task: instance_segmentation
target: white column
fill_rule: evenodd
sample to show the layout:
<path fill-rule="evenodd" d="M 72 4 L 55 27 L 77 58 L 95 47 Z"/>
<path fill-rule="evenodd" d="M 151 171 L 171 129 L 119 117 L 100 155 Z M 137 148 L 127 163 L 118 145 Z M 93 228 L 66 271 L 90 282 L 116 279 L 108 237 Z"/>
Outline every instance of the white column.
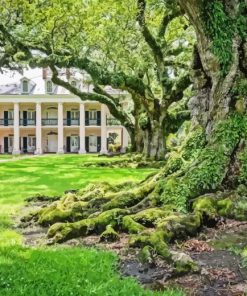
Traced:
<path fill-rule="evenodd" d="M 129 139 L 129 135 L 127 130 L 124 126 L 122 129 L 123 136 L 122 140 L 123 140 L 122 146 L 123 148 L 127 148 L 128 147 Z"/>
<path fill-rule="evenodd" d="M 19 153 L 20 155 L 20 138 L 19 121 L 19 103 L 14 103 L 14 145 L 12 154 L 18 155 Z"/>
<path fill-rule="evenodd" d="M 80 124 L 79 131 L 80 143 L 80 147 L 79 154 L 84 154 L 86 153 L 85 146 L 85 110 L 84 103 L 80 103 Z"/>
<path fill-rule="evenodd" d="M 59 154 L 63 154 L 64 152 L 64 147 L 63 130 L 64 126 L 63 125 L 63 103 L 59 102 L 61 103 L 58 103 L 58 149 L 57 153 Z"/>
<path fill-rule="evenodd" d="M 36 103 L 36 149 L 35 154 L 40 155 L 38 154 L 42 154 L 42 122 L 41 103 Z"/>
<path fill-rule="evenodd" d="M 101 149 L 100 154 L 106 154 L 107 152 L 107 135 L 106 118 L 106 106 L 102 104 L 101 107 Z"/>

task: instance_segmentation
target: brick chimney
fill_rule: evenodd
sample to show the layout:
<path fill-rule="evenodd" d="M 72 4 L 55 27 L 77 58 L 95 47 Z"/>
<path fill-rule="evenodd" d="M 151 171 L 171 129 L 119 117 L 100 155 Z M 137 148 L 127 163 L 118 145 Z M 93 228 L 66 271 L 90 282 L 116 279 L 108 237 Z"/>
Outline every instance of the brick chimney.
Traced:
<path fill-rule="evenodd" d="M 66 68 L 66 79 L 69 80 L 70 80 L 71 74 L 70 69 L 68 68 Z"/>
<path fill-rule="evenodd" d="M 43 68 L 42 71 L 42 75 L 44 80 L 46 80 L 48 75 L 48 69 L 47 68 Z"/>

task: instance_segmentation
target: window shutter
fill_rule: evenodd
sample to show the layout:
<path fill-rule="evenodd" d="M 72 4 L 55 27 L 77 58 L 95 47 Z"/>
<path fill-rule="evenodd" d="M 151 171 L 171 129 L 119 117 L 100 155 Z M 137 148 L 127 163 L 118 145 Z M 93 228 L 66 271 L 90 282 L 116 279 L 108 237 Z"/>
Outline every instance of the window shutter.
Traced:
<path fill-rule="evenodd" d="M 101 148 L 101 137 L 97 137 L 97 152 L 100 152 Z"/>
<path fill-rule="evenodd" d="M 70 126 L 71 124 L 71 111 L 67 111 L 67 125 Z"/>
<path fill-rule="evenodd" d="M 28 151 L 27 147 L 28 149 L 28 143 L 27 139 L 28 141 L 27 137 L 23 137 L 23 152 L 25 153 L 29 152 Z"/>
<path fill-rule="evenodd" d="M 66 147 L 67 145 L 66 149 L 67 147 L 67 152 L 71 152 L 71 139 L 72 138 L 68 137 L 66 139 Z"/>
<path fill-rule="evenodd" d="M 97 125 L 100 126 L 101 126 L 101 111 L 97 111 Z"/>
<path fill-rule="evenodd" d="M 89 111 L 85 111 L 85 125 L 88 126 L 89 124 Z"/>
<path fill-rule="evenodd" d="M 86 152 L 89 152 L 89 137 L 85 137 L 85 146 Z"/>
<path fill-rule="evenodd" d="M 28 122 L 27 117 L 27 111 L 23 111 L 23 125 L 26 126 L 27 126 L 27 120 Z"/>
<path fill-rule="evenodd" d="M 8 153 L 9 152 L 8 141 L 8 137 L 4 137 L 4 153 Z"/>
<path fill-rule="evenodd" d="M 8 111 L 4 111 L 4 126 L 8 126 Z"/>

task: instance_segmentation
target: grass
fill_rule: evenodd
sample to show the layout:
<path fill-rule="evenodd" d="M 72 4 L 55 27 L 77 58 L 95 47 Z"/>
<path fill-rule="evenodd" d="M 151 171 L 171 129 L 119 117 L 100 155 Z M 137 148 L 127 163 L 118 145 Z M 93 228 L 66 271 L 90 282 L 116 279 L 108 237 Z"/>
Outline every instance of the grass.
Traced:
<path fill-rule="evenodd" d="M 0 154 L 0 160 L 11 159 L 16 157 L 16 156 L 9 154 Z"/>
<path fill-rule="evenodd" d="M 65 156 L 50 155 L 50 156 L 19 159 L 19 160 L 0 163 L 0 228 L 8 222 L 8 218 L 11 214 L 15 214 L 16 210 L 23 204 L 25 198 L 32 196 L 35 194 L 40 193 L 47 195 L 61 195 L 65 190 L 82 188 L 91 182 L 107 181 L 113 183 L 117 183 L 129 180 L 137 181 L 141 180 L 154 170 L 148 169 L 142 169 L 136 170 L 132 169 L 102 168 L 82 168 L 80 167 L 83 162 L 94 161 L 110 161 L 109 158 L 104 158 L 93 155 L 86 155 L 82 156 L 76 155 L 63 155 Z"/>
<path fill-rule="evenodd" d="M 137 181 L 141 180 L 154 170 L 140 169 L 85 168 L 79 167 L 83 161 L 103 161 L 95 156 L 82 156 L 68 155 L 62 156 L 50 155 L 50 156 L 21 159 L 0 164 L 0 284 L 0 295 L 9 296 L 37 296 L 80 296 L 123 296 L 128 295 L 135 296 L 181 296 L 181 292 L 171 290 L 164 292 L 151 292 L 140 287 L 134 279 L 128 278 L 122 279 L 116 271 L 117 257 L 111 253 L 94 249 L 57 247 L 41 248 L 28 248 L 22 245 L 22 237 L 11 228 L 11 215 L 15 215 L 20 207 L 24 204 L 24 199 L 37 193 L 52 195 L 62 194 L 64 190 L 81 188 L 91 182 L 107 181 L 117 183 L 129 180 Z M 105 161 L 109 161 L 106 157 Z"/>

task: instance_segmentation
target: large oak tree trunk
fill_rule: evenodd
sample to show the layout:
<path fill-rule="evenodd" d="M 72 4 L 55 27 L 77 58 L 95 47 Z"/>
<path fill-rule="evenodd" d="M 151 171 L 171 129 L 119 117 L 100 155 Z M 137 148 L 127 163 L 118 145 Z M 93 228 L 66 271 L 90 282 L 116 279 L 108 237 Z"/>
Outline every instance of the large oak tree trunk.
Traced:
<path fill-rule="evenodd" d="M 188 16 L 196 32 L 197 38 L 197 46 L 194 53 L 193 73 L 194 85 L 197 95 L 191 99 L 189 105 L 194 122 L 199 123 L 205 127 L 208 135 L 210 134 L 217 121 L 226 118 L 232 108 L 235 104 L 232 89 L 240 75 L 246 76 L 246 69 L 242 71 L 244 66 L 243 59 L 246 58 L 246 46 L 244 41 L 238 32 L 234 33 L 224 49 L 224 36 L 220 36 L 222 28 L 219 28 L 218 37 L 216 33 L 214 38 L 219 38 L 222 48 L 222 52 L 217 55 L 230 54 L 229 60 L 222 60 L 221 57 L 216 55 L 214 45 L 215 40 L 210 35 L 206 26 L 205 17 L 204 4 L 207 3 L 203 0 L 181 0 L 180 4 Z M 225 16 L 233 19 L 238 17 L 239 9 L 239 4 L 244 1 L 233 0 L 222 0 Z M 215 23 L 210 24 L 210 18 L 208 21 L 209 25 L 217 27 Z M 216 18 L 215 12 L 211 12 L 214 16 Z M 225 31 L 230 30 L 226 26 Z M 210 15 L 210 10 L 206 12 Z M 226 36 L 231 33 L 227 32 Z"/>
<path fill-rule="evenodd" d="M 151 122 L 147 129 L 144 130 L 144 134 L 143 138 L 144 144 L 143 153 L 145 157 L 152 159 L 159 160 L 164 159 L 165 155 L 165 139 L 164 134 L 165 136 L 164 126 L 158 122 L 154 121 L 152 122 Z"/>

